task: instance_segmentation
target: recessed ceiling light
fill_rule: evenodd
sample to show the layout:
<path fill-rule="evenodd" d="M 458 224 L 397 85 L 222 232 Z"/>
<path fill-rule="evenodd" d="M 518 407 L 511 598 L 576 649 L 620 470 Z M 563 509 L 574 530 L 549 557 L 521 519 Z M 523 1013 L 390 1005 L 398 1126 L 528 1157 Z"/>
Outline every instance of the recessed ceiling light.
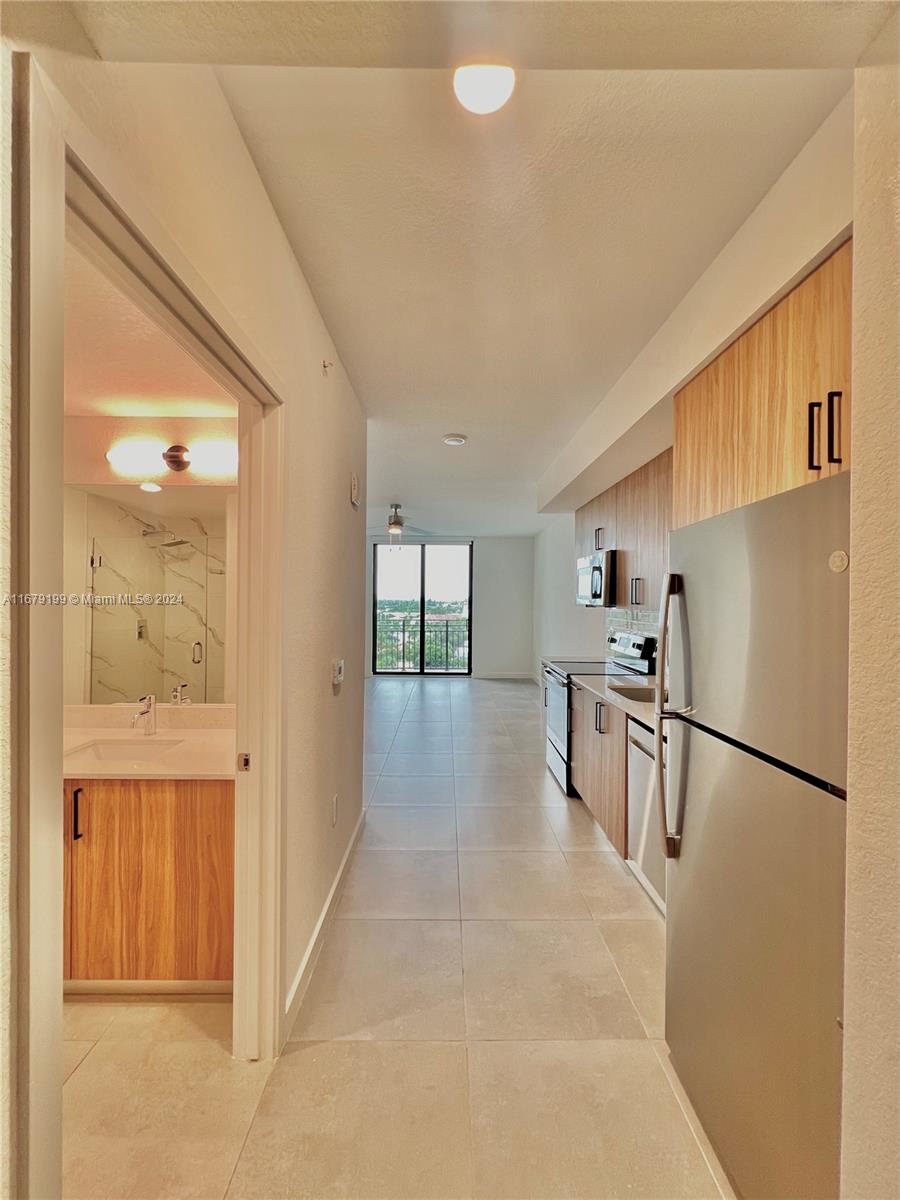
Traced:
<path fill-rule="evenodd" d="M 160 485 L 153 482 L 142 482 L 139 486 L 143 492 L 152 493 L 159 493 L 162 489 Z"/>
<path fill-rule="evenodd" d="M 449 446 L 464 446 L 467 442 L 467 436 L 459 433 L 448 433 L 443 436 L 443 443 Z"/>
<path fill-rule="evenodd" d="M 462 106 L 470 112 L 479 115 L 486 115 L 497 111 L 505 105 L 512 95 L 515 85 L 516 78 L 514 69 L 508 66 L 493 64 L 472 64 L 457 68 L 454 73 L 453 84 L 455 95 Z"/>

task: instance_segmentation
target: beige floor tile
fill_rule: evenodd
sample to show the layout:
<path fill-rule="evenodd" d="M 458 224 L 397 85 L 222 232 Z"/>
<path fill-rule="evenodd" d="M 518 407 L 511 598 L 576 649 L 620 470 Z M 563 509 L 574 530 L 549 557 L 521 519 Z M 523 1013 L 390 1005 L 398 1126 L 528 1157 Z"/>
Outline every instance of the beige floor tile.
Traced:
<path fill-rule="evenodd" d="M 371 801 L 379 779 L 378 775 L 363 775 L 363 795 L 362 799 L 363 807 L 366 807 Z"/>
<path fill-rule="evenodd" d="M 373 793 L 371 804 L 378 806 L 382 804 L 422 806 L 423 805 L 454 805 L 454 783 L 452 777 L 428 776 L 381 776 Z"/>
<path fill-rule="evenodd" d="M 557 841 L 542 809 L 534 807 L 493 806 L 471 806 L 456 808 L 459 848 L 463 850 L 558 850 Z"/>
<path fill-rule="evenodd" d="M 367 753 L 364 753 L 364 774 L 375 775 L 380 774 L 387 758 L 387 753 Z"/>
<path fill-rule="evenodd" d="M 453 753 L 453 769 L 456 776 L 482 775 L 499 776 L 525 776 L 525 769 L 519 755 L 515 753 Z"/>
<path fill-rule="evenodd" d="M 459 1043 L 331 1042 L 291 1044 L 276 1066 L 264 1094 L 228 1193 L 228 1200 L 346 1200 L 449 1200 L 471 1196 L 465 1045 Z"/>
<path fill-rule="evenodd" d="M 63 1044 L 63 1079 L 67 1081 L 95 1044 L 93 1041 L 73 1041 L 65 1040 Z"/>
<path fill-rule="evenodd" d="M 567 851 L 566 856 L 578 886 L 586 901 L 594 918 L 656 918 L 658 911 L 625 864 L 615 851 L 601 852 Z"/>
<path fill-rule="evenodd" d="M 400 723 L 402 729 L 412 725 L 422 728 L 426 726 L 439 727 L 441 732 L 445 732 L 450 725 L 451 717 L 449 709 L 443 709 L 432 712 L 419 709 L 413 709 L 404 713 Z"/>
<path fill-rule="evenodd" d="M 471 716 L 454 717 L 452 724 L 452 734 L 455 740 L 459 735 L 464 738 L 468 737 L 489 736 L 508 736 L 504 723 L 497 718 L 486 717 L 481 719 Z"/>
<path fill-rule="evenodd" d="M 67 999 L 63 1006 L 63 1035 L 65 1040 L 80 1041 L 97 1041 L 103 1036 L 122 1006 L 104 999 L 84 998 L 86 999 Z"/>
<path fill-rule="evenodd" d="M 516 753 L 516 747 L 512 739 L 508 734 L 500 733 L 461 734 L 454 732 L 453 737 L 453 753 Z"/>
<path fill-rule="evenodd" d="M 365 824 L 360 843 L 361 847 L 438 850 L 455 850 L 457 845 L 456 834 L 455 809 L 451 806 L 400 806 L 374 805 L 367 811 Z"/>
<path fill-rule="evenodd" d="M 418 727 L 404 726 L 395 738 L 391 747 L 392 753 L 450 754 L 452 750 L 451 738 L 450 734 L 423 732 L 431 727 L 423 726 L 421 732 Z"/>
<path fill-rule="evenodd" d="M 526 776 L 471 775 L 456 778 L 454 784 L 456 802 L 458 806 L 512 806 L 539 807 Z"/>
<path fill-rule="evenodd" d="M 606 1040 L 561 1042 L 473 1042 L 469 1049 L 475 1195 L 509 1200 L 640 1197 L 649 1200 L 718 1197 L 718 1191 L 650 1042 Z"/>
<path fill-rule="evenodd" d="M 392 752 L 387 758 L 381 772 L 389 776 L 452 776 L 452 758 L 450 754 L 404 753 Z"/>
<path fill-rule="evenodd" d="M 545 751 L 539 751 L 525 752 L 519 751 L 519 755 L 528 776 L 534 779 L 553 778 L 547 765 Z"/>
<path fill-rule="evenodd" d="M 150 1040 L 155 1041 L 213 1041 L 230 1049 L 232 1042 L 232 1007 L 230 998 L 196 1001 L 156 1000 L 122 1006 L 102 1037 L 104 1041 Z"/>
<path fill-rule="evenodd" d="M 465 1039 L 460 924 L 454 921 L 377 921 L 337 920 L 330 929 L 291 1038 L 304 1041 L 334 1039 L 432 1041 Z"/>
<path fill-rule="evenodd" d="M 368 849 L 359 848 L 352 861 L 337 912 L 338 917 L 384 919 L 459 919 L 459 892 L 456 855 L 450 852 Z"/>
<path fill-rule="evenodd" d="M 390 750 L 396 735 L 396 727 L 391 723 L 379 723 L 366 728 L 364 739 L 364 748 L 367 753 L 386 754 Z"/>
<path fill-rule="evenodd" d="M 64 1089 L 63 1196 L 87 1200 L 98 1196 L 108 1200 L 219 1200 L 223 1196 L 270 1069 L 270 1064 L 233 1061 L 228 1050 L 212 1042 L 163 1042 L 136 1040 L 99 1042 L 68 1081 Z"/>
<path fill-rule="evenodd" d="M 641 1038 L 644 1030 L 596 925 L 589 921 L 464 921 L 463 926 L 466 1016 L 469 1039 L 495 1040 Z"/>
<path fill-rule="evenodd" d="M 598 922 L 599 928 L 643 1022 L 649 1038 L 663 1038 L 665 1034 L 665 925 L 661 918 L 644 920 L 611 920 Z"/>
<path fill-rule="evenodd" d="M 459 852 L 459 868 L 462 917 L 473 920 L 586 920 L 589 916 L 589 911 L 579 892 L 563 855 L 559 852 Z"/>
<path fill-rule="evenodd" d="M 568 800 L 563 807 L 546 808 L 546 815 L 562 850 L 578 850 L 613 851 L 612 846 L 599 824 L 580 800 Z"/>
<path fill-rule="evenodd" d="M 545 807 L 567 807 L 569 800 L 554 778 L 550 777 L 528 778 L 528 783 L 533 794 L 532 803 Z"/>

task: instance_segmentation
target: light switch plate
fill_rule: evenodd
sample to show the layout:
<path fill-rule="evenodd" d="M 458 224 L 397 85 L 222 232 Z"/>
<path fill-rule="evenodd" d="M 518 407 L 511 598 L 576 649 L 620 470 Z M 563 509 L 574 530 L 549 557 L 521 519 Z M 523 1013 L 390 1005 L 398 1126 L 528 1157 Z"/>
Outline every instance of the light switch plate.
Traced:
<path fill-rule="evenodd" d="M 332 663 L 332 681 L 333 685 L 338 686 L 344 682 L 345 674 L 345 659 L 334 659 Z"/>
<path fill-rule="evenodd" d="M 354 509 L 359 509 L 361 503 L 360 484 L 358 475 L 352 471 L 350 483 L 350 500 L 351 504 Z"/>

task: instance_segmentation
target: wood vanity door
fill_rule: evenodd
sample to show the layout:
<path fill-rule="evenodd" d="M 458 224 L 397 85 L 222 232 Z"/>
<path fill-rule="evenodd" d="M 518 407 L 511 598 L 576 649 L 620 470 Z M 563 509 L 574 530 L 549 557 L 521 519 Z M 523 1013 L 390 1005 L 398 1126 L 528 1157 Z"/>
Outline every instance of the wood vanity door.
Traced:
<path fill-rule="evenodd" d="M 69 788 L 81 785 L 79 820 L 82 837 L 71 845 L 71 979 L 82 980 L 230 980 L 232 975 L 233 888 L 233 784 L 229 781 L 198 780 L 69 780 Z"/>

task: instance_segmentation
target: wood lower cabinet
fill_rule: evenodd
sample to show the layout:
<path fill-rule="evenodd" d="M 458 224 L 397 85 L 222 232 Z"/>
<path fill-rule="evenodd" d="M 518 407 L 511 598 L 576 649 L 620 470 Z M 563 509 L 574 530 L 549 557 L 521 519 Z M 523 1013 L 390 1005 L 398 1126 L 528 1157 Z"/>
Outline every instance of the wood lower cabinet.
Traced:
<path fill-rule="evenodd" d="M 224 981 L 232 979 L 234 835 L 234 784 L 228 780 L 69 780 L 65 784 L 66 978 L 74 980 L 195 980 Z"/>
<path fill-rule="evenodd" d="M 674 397 L 674 478 L 673 527 L 679 527 L 850 469 L 850 416 L 852 242 L 847 242 L 750 328 Z"/>
<path fill-rule="evenodd" d="M 585 691 L 583 700 L 584 754 L 583 788 L 578 788 L 583 800 L 616 850 L 624 859 L 627 850 L 626 715 L 596 693 Z"/>

